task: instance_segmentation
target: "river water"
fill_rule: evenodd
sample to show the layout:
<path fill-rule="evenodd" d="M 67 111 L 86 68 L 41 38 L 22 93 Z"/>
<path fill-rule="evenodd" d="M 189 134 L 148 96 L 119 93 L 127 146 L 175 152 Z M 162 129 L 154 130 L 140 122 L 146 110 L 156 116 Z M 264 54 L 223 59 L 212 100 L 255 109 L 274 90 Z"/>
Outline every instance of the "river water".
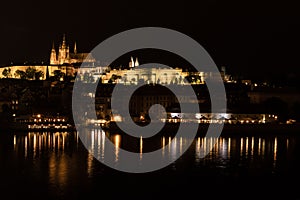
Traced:
<path fill-rule="evenodd" d="M 178 141 L 173 145 L 163 150 L 170 155 L 176 155 L 181 153 L 182 145 L 186 143 L 188 138 L 175 138 L 161 136 L 156 138 L 151 144 L 141 138 L 130 143 L 126 142 L 126 136 L 117 134 L 107 134 L 100 130 L 92 130 L 90 139 L 92 140 L 91 145 L 97 143 L 94 150 L 97 154 L 97 160 L 84 146 L 77 132 L 57 132 L 1 133 L 0 140 L 0 185 L 1 197 L 11 199 L 120 199 L 143 199 L 164 198 L 173 199 L 181 196 L 191 199 L 217 199 L 221 198 L 242 199 L 268 199 L 285 195 L 285 199 L 300 199 L 299 189 L 300 167 L 300 136 L 293 134 L 260 134 L 243 136 L 239 135 L 215 138 L 197 137 L 193 139 L 192 144 L 184 154 L 174 162 L 160 170 L 141 174 L 121 172 L 102 164 L 99 160 L 105 160 L 106 143 L 109 139 L 116 145 L 114 162 L 118 163 L 118 153 L 120 148 L 135 147 L 131 150 L 140 153 L 142 161 L 143 153 L 162 147 L 172 139 Z M 201 146 L 211 146 L 203 159 L 200 154 Z"/>

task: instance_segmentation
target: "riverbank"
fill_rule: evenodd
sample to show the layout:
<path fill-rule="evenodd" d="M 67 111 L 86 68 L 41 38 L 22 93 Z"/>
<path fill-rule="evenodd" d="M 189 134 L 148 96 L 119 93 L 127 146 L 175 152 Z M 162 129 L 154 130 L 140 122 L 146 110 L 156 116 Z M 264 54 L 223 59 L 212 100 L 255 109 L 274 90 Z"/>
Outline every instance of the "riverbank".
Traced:
<path fill-rule="evenodd" d="M 267 135 L 300 135 L 300 124 L 299 123 L 295 124 L 224 124 L 222 131 L 221 136 L 244 136 Z M 49 132 L 76 131 L 75 125 L 71 125 L 62 127 L 57 126 L 56 128 L 33 128 L 29 129 L 27 125 L 23 124 L 11 123 L 13 124 L 2 124 L 0 127 L 0 131 L 3 132 Z M 180 125 L 179 123 L 167 123 L 157 135 L 166 135 L 173 136 L 177 134 L 178 129 Z M 102 127 L 102 129 L 110 134 L 127 134 L 119 128 L 116 123 L 110 123 L 108 127 Z M 197 136 L 206 136 L 209 124 L 198 124 Z M 187 123 L 182 124 L 184 130 L 189 130 L 191 124 Z M 88 129 L 99 129 L 99 126 L 89 126 Z"/>
<path fill-rule="evenodd" d="M 221 136 L 248 136 L 253 135 L 251 136 L 260 135 L 281 135 L 290 134 L 299 135 L 300 137 L 300 124 L 224 124 L 222 131 Z M 180 124 L 166 124 L 162 130 L 161 129 L 160 134 L 167 135 L 176 135 L 178 128 Z M 199 125 L 197 133 L 197 136 L 205 136 L 207 132 L 209 125 L 210 124 L 197 124 Z M 110 123 L 110 127 L 105 130 L 108 130 L 112 134 L 116 133 L 121 134 L 119 133 L 126 134 L 114 123 Z M 187 124 L 182 124 L 182 126 L 187 128 L 187 131 L 190 125 L 192 124 L 185 123 Z"/>

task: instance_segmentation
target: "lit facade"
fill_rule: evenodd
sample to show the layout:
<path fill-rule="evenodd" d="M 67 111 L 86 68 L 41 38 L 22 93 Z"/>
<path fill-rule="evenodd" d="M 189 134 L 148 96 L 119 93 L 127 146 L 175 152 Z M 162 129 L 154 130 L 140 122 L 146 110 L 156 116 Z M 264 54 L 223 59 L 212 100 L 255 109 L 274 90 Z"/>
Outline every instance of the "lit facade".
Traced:
<path fill-rule="evenodd" d="M 58 54 L 56 51 L 54 43 L 53 44 L 50 56 L 50 65 L 55 65 L 70 64 L 88 62 L 96 62 L 96 61 L 90 53 L 78 53 L 77 50 L 76 42 L 74 43 L 74 47 L 73 52 L 70 52 L 70 48 L 66 41 L 65 35 L 64 34 L 62 43 L 60 44 L 58 50 Z"/>

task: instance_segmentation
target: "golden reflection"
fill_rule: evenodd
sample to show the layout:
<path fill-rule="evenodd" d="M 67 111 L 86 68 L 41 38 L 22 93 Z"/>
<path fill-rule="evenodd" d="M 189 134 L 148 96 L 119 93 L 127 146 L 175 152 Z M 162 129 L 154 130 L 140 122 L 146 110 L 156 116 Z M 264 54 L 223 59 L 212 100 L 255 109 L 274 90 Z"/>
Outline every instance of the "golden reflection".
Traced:
<path fill-rule="evenodd" d="M 49 133 L 48 138 L 48 148 L 52 147 L 51 146 L 51 137 Z"/>
<path fill-rule="evenodd" d="M 261 138 L 259 138 L 258 147 L 258 155 L 262 154 L 261 153 Z"/>
<path fill-rule="evenodd" d="M 247 136 L 246 139 L 246 147 L 245 152 L 247 158 L 248 155 L 248 151 L 249 153 L 248 149 L 249 151 L 249 140 Z"/>
<path fill-rule="evenodd" d="M 38 145 L 39 149 L 38 147 L 39 151 L 37 152 L 41 152 L 42 146 L 42 135 L 39 135 L 38 138 Z"/>
<path fill-rule="evenodd" d="M 227 150 L 226 147 L 226 142 L 224 137 L 222 140 L 221 147 L 222 145 L 222 154 L 224 157 L 227 153 L 228 154 L 226 150 Z M 227 143 L 227 147 L 228 149 L 228 145 Z"/>
<path fill-rule="evenodd" d="M 19 140 L 23 142 L 23 146 L 25 149 L 24 151 L 25 155 L 23 156 L 27 157 L 28 155 L 32 155 L 33 158 L 37 157 L 44 150 L 42 149 L 60 150 L 64 150 L 68 144 L 66 141 L 68 140 L 68 132 L 58 132 L 54 133 L 46 132 L 42 133 L 36 132 L 29 132 L 25 137 L 24 135 L 24 140 L 22 139 Z M 14 148 L 17 148 L 18 141 L 18 137 L 14 135 Z"/>
<path fill-rule="evenodd" d="M 228 158 L 230 158 L 231 144 L 231 138 L 228 138 L 228 151 L 227 152 Z"/>
<path fill-rule="evenodd" d="M 142 159 L 143 149 L 143 139 L 141 135 L 140 140 L 140 159 Z"/>
<path fill-rule="evenodd" d="M 174 141 L 172 145 L 172 150 L 171 148 L 172 153 L 172 157 L 173 159 L 176 158 L 177 152 L 177 137 L 174 137 L 173 139 Z"/>
<path fill-rule="evenodd" d="M 181 156 L 182 153 L 182 137 L 180 137 L 179 148 L 179 152 Z"/>
<path fill-rule="evenodd" d="M 204 141 L 203 146 L 204 146 L 203 151 L 204 149 L 204 155 L 206 155 L 207 144 L 206 137 L 204 137 Z"/>
<path fill-rule="evenodd" d="M 57 149 L 60 149 L 60 138 L 59 133 L 56 133 L 57 141 Z"/>
<path fill-rule="evenodd" d="M 162 140 L 162 155 L 164 158 L 165 150 L 165 138 L 163 135 Z"/>
<path fill-rule="evenodd" d="M 200 155 L 201 151 L 200 153 L 201 145 L 201 140 L 199 136 L 196 143 L 196 152 L 195 157 L 197 162 L 199 162 L 200 158 Z"/>
<path fill-rule="evenodd" d="M 243 155 L 243 138 L 241 138 L 240 141 L 240 155 Z"/>
<path fill-rule="evenodd" d="M 36 155 L 37 145 L 36 138 L 36 134 L 34 134 L 33 139 L 33 156 L 35 159 Z"/>
<path fill-rule="evenodd" d="M 101 154 L 101 132 L 102 131 L 98 130 L 97 135 L 97 153 L 98 159 Z"/>
<path fill-rule="evenodd" d="M 274 151 L 274 164 L 276 164 L 275 161 L 276 163 L 277 157 L 277 137 L 275 137 L 274 146 L 273 153 Z"/>
<path fill-rule="evenodd" d="M 62 137 L 62 150 L 64 150 L 65 142 L 65 134 L 63 132 Z"/>
<path fill-rule="evenodd" d="M 56 136 L 55 132 L 52 136 L 53 149 L 55 149 L 56 144 L 55 143 L 55 134 Z"/>
<path fill-rule="evenodd" d="M 169 137 L 168 140 L 168 152 L 170 156 L 171 148 L 171 137 Z"/>
<path fill-rule="evenodd" d="M 264 155 L 265 151 L 265 139 L 263 139 L 262 142 L 262 155 Z"/>
<path fill-rule="evenodd" d="M 94 138 L 95 140 L 95 135 L 93 130 L 91 133 L 91 153 L 94 153 L 95 142 Z"/>
<path fill-rule="evenodd" d="M 92 163 L 93 165 L 93 157 L 94 159 L 93 154 L 92 152 L 89 152 L 87 158 L 87 173 L 90 178 L 92 176 L 93 168 Z"/>
<path fill-rule="evenodd" d="M 213 147 L 215 148 L 215 152 L 219 152 L 219 146 L 221 142 L 221 139 L 220 142 L 218 138 L 213 138 Z"/>
<path fill-rule="evenodd" d="M 119 158 L 119 151 L 121 140 L 121 136 L 119 135 L 115 135 L 114 137 L 115 151 L 115 161 L 117 162 Z"/>
<path fill-rule="evenodd" d="M 27 139 L 28 136 L 25 136 L 25 146 L 24 144 L 25 150 L 25 156 L 24 154 L 25 158 L 27 158 L 28 152 L 28 146 L 27 142 L 28 144 Z"/>
<path fill-rule="evenodd" d="M 251 142 L 251 156 L 253 156 L 254 150 L 254 137 L 252 137 Z"/>
<path fill-rule="evenodd" d="M 101 136 L 102 145 L 101 146 L 101 157 L 104 161 L 105 146 L 105 140 L 106 138 L 105 133 L 106 132 L 102 131 Z"/>
<path fill-rule="evenodd" d="M 14 135 L 14 141 L 13 139 L 14 148 L 15 150 L 16 146 L 16 135 Z"/>
<path fill-rule="evenodd" d="M 61 186 L 65 185 L 67 182 L 68 174 L 68 163 L 66 157 L 62 156 L 63 157 L 58 157 L 53 153 L 52 153 L 49 159 L 49 176 L 50 182 L 52 182 L 56 183 Z"/>

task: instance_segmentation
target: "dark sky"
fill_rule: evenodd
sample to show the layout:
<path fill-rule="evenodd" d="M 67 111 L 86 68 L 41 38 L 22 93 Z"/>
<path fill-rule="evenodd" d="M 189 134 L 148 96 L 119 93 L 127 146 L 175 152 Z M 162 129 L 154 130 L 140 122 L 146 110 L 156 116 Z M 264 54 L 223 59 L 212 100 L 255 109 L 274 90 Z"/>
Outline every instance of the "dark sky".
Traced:
<path fill-rule="evenodd" d="M 297 76 L 300 66 L 300 12 L 296 1 L 267 1 L 263 0 L 241 1 L 210 0 L 188 1 L 129 1 L 92 1 L 88 0 L 80 1 L 63 0 L 39 1 L 10 0 L 1 2 L 1 10 L 0 15 L 1 23 L 0 64 L 6 64 L 11 62 L 38 61 L 48 61 L 51 47 L 53 41 L 57 43 L 61 40 L 62 34 L 66 33 L 69 43 L 77 42 L 78 52 L 88 52 L 105 39 L 119 32 L 132 28 L 147 26 L 156 26 L 170 28 L 181 32 L 195 39 L 205 48 L 215 61 L 218 66 L 226 66 L 228 71 L 234 73 L 259 77 L 277 77 L 282 75 L 288 77 Z"/>

